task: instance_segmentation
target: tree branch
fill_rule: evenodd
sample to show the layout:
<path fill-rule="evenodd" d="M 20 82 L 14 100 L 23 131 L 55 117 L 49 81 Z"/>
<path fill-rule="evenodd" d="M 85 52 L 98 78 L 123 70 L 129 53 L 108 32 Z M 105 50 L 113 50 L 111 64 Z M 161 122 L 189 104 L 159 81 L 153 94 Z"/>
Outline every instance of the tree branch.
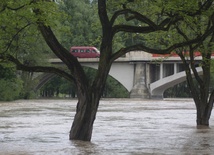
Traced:
<path fill-rule="evenodd" d="M 194 75 L 198 82 L 201 86 L 203 85 L 203 81 L 198 74 L 198 73 L 195 67 L 194 60 L 194 52 L 195 48 L 199 47 L 201 44 L 201 42 L 197 42 L 197 43 L 194 47 L 194 49 L 190 43 L 189 47 L 190 51 L 189 49 L 190 60 L 191 68 L 194 74 Z M 188 36 L 183 32 L 182 31 L 179 27 L 176 27 L 176 29 L 178 33 L 179 34 L 187 41 L 189 41 L 190 40 Z M 181 58 L 185 59 L 185 57 L 184 57 L 182 52 L 179 54 Z M 181 56 L 182 54 L 182 58 Z"/>
<path fill-rule="evenodd" d="M 117 52 L 113 54 L 112 54 L 111 58 L 112 60 L 110 61 L 113 61 L 125 54 L 131 51 L 145 51 L 152 54 L 167 54 L 171 53 L 174 49 L 186 46 L 200 42 L 204 41 L 214 30 L 214 25 L 208 29 L 203 35 L 191 40 L 179 43 L 174 44 L 171 46 L 165 49 L 154 49 L 146 46 L 142 44 L 138 44 L 124 48 L 121 49 Z"/>
<path fill-rule="evenodd" d="M 29 23 L 27 24 L 20 29 L 14 34 L 12 38 L 7 45 L 7 47 L 4 52 L 7 52 L 15 38 L 17 37 L 19 33 L 25 29 L 27 27 L 31 25 L 31 23 Z"/>
<path fill-rule="evenodd" d="M 174 14 L 163 20 L 159 25 L 154 23 L 154 22 L 145 16 L 138 12 L 128 9 L 124 8 L 126 9 L 120 10 L 115 12 L 110 21 L 112 27 L 117 18 L 121 15 L 124 15 L 127 21 L 133 20 L 135 19 L 144 23 L 148 25 L 149 26 L 143 27 L 141 29 L 136 26 L 119 25 L 115 26 L 114 27 L 113 34 L 114 34 L 120 31 L 128 32 L 141 33 L 145 30 L 146 32 L 144 33 L 152 32 L 156 30 L 163 30 L 165 31 L 169 29 L 170 27 L 170 26 L 183 19 L 184 18 L 178 15 L 180 14 Z M 199 9 L 194 12 L 183 11 L 186 15 L 190 16 L 194 16 L 199 15 L 204 11 L 208 9 L 212 6 L 213 0 L 208 0 L 202 5 L 201 5 Z M 129 30 L 129 28 L 133 29 L 135 30 Z M 128 14 L 131 14 L 129 17 Z"/>
<path fill-rule="evenodd" d="M 6 4 L 5 3 L 0 11 L 0 13 L 4 11 L 6 9 L 14 11 L 17 11 L 23 8 L 28 5 L 33 4 L 31 3 L 36 3 L 34 1 L 36 0 L 32 0 L 32 2 L 31 0 L 29 4 L 25 4 L 15 8 L 11 7 Z"/>
<path fill-rule="evenodd" d="M 55 74 L 63 77 L 70 81 L 74 82 L 76 81 L 73 75 L 71 75 L 64 71 L 54 67 L 50 67 L 38 66 L 29 66 L 22 64 L 19 60 L 15 58 L 11 55 L 0 55 L 0 59 L 4 60 L 9 61 L 15 64 L 17 68 L 17 70 L 19 70 L 31 72 L 40 72 L 53 73 Z"/>
<path fill-rule="evenodd" d="M 138 26 L 122 25 L 117 25 L 113 27 L 113 34 L 117 34 L 115 33 L 123 31 L 124 32 L 139 33 L 144 33 L 144 34 L 156 31 L 159 29 L 156 27 L 157 29 L 152 28 L 154 27 L 146 26 L 142 27 Z"/>
<path fill-rule="evenodd" d="M 127 21 L 134 20 L 132 19 L 137 19 L 137 20 L 149 25 L 151 27 L 155 29 L 157 29 L 158 28 L 156 24 L 151 20 L 145 16 L 138 12 L 134 11 L 133 11 L 130 9 L 122 9 L 124 10 L 120 10 L 114 13 L 114 16 L 113 14 L 112 18 L 110 22 L 112 26 L 114 22 L 119 15 L 125 15 Z M 126 15 L 131 14 L 133 15 L 131 16 L 129 16 L 129 17 Z"/>

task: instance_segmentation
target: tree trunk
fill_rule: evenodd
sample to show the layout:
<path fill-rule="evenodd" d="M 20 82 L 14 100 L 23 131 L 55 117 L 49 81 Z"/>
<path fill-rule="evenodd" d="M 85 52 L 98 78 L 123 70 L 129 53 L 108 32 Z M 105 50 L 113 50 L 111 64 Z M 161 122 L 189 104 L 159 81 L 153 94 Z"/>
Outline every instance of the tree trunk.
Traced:
<path fill-rule="evenodd" d="M 204 103 L 200 102 L 200 106 L 198 107 L 197 108 L 197 118 L 196 123 L 197 121 L 197 126 L 209 126 L 209 120 L 210 118 L 213 105 L 213 103 L 210 103 L 210 102 L 205 105 L 207 106 L 203 106 L 203 104 Z"/>
<path fill-rule="evenodd" d="M 92 99 L 87 97 L 83 95 L 82 95 L 78 97 L 79 99 L 77 105 L 76 112 L 72 126 L 70 132 L 69 139 L 72 140 L 77 140 L 90 141 L 91 139 L 93 127 L 93 125 L 96 115 L 99 103 L 99 99 L 98 98 Z"/>
<path fill-rule="evenodd" d="M 209 116 L 207 116 L 207 113 L 204 109 L 203 113 L 202 110 L 198 111 L 197 109 L 197 118 L 196 123 L 197 121 L 197 126 L 209 126 Z"/>

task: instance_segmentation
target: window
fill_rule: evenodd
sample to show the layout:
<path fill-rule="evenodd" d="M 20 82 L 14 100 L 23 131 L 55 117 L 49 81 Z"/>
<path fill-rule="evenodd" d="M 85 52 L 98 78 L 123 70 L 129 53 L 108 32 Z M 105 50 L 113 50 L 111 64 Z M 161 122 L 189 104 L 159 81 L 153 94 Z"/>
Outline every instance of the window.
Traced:
<path fill-rule="evenodd" d="M 84 51 L 84 49 L 80 49 L 80 52 L 83 53 Z"/>
<path fill-rule="evenodd" d="M 77 49 L 73 49 L 72 51 L 73 53 L 77 53 L 79 51 Z"/>
<path fill-rule="evenodd" d="M 86 53 L 90 53 L 90 50 L 88 49 L 86 49 Z"/>

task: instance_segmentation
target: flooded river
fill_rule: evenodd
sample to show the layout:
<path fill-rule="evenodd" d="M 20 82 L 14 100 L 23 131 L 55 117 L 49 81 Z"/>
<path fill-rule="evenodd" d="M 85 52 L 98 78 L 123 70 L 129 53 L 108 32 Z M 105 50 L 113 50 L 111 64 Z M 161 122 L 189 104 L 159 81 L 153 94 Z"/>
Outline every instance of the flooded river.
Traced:
<path fill-rule="evenodd" d="M 214 120 L 212 116 L 210 122 L 210 129 L 196 129 L 196 122 L 195 124 L 196 113 L 193 101 L 189 100 L 163 100 L 165 101 L 150 100 L 142 101 L 144 100 L 118 99 L 103 99 L 100 104 L 99 111 L 96 118 L 91 142 L 73 141 L 69 141 L 69 131 L 75 114 L 76 100 L 20 100 L 12 102 L 0 102 L 0 155 L 115 155 L 119 154 L 126 155 L 131 155 L 170 154 L 199 155 L 203 154 L 210 155 L 214 153 Z"/>

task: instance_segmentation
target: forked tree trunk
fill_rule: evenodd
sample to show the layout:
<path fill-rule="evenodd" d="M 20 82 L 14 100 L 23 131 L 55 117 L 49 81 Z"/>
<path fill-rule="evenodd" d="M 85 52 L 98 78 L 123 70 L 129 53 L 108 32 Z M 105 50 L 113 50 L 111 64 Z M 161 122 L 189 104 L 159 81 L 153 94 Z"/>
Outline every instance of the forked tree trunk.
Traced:
<path fill-rule="evenodd" d="M 69 140 L 77 140 L 90 141 L 92 136 L 93 124 L 96 117 L 97 110 L 99 105 L 99 102 L 103 92 L 107 78 L 112 62 L 105 58 L 110 56 L 106 55 L 108 56 L 103 55 L 106 57 L 100 57 L 100 62 L 97 74 L 92 84 L 89 86 L 80 82 L 78 83 L 77 81 L 78 95 L 78 101 L 77 108 L 73 123 L 70 132 Z M 108 53 L 108 51 L 111 51 L 111 46 L 106 46 L 106 49 L 103 50 L 103 53 Z M 81 81 L 85 81 L 86 77 L 84 80 L 83 76 Z"/>
<path fill-rule="evenodd" d="M 198 125 L 202 126 L 200 125 L 205 126 L 209 126 L 209 120 L 212 112 L 214 99 L 214 91 L 212 91 L 212 94 L 211 92 L 210 97 L 208 102 L 205 107 L 206 108 L 201 108 L 203 107 L 203 103 L 201 102 L 199 102 L 200 106 L 197 106 L 197 125 L 200 126 Z"/>
<path fill-rule="evenodd" d="M 210 96 L 210 98 L 208 102 L 209 94 L 209 83 L 210 79 L 206 77 L 200 78 L 199 74 L 196 72 L 194 72 L 194 70 L 196 71 L 194 64 L 191 66 L 194 73 L 194 75 L 197 83 L 196 87 L 193 81 L 193 78 L 191 74 L 191 69 L 189 68 L 189 64 L 186 63 L 183 56 L 181 56 L 181 58 L 183 61 L 185 65 L 186 69 L 186 73 L 188 85 L 191 91 L 196 107 L 197 112 L 197 116 L 196 120 L 197 126 L 209 126 L 209 121 L 211 114 L 211 113 L 213 106 L 214 97 L 214 93 L 213 92 Z M 203 76 L 210 76 L 209 67 L 205 68 L 204 66 L 203 71 Z M 207 75 L 204 75 L 205 74 Z M 204 80 L 205 79 L 207 80 Z"/>
<path fill-rule="evenodd" d="M 77 140 L 90 141 L 91 139 L 93 127 L 93 125 L 96 115 L 98 107 L 99 101 L 99 99 L 97 98 L 93 99 L 92 100 L 90 96 L 89 98 L 83 95 L 82 95 L 78 97 L 79 99 L 77 105 L 76 112 L 72 126 L 70 132 L 69 139 L 72 140 Z"/>

